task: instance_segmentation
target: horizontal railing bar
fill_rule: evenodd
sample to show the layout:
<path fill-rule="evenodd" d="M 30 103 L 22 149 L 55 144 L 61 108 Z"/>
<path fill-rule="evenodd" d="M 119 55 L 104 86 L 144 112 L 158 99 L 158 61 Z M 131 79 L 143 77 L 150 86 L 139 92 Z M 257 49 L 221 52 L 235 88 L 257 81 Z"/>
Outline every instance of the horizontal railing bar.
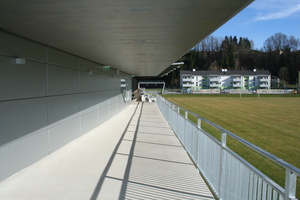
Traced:
<path fill-rule="evenodd" d="M 271 179 L 255 167 L 247 162 L 247 161 L 237 154 L 232 150 L 226 146 L 222 146 L 221 142 L 217 140 L 217 139 L 212 136 L 207 132 L 205 130 L 201 129 L 202 134 L 203 133 L 216 143 L 222 148 L 227 151 L 232 155 L 237 158 L 237 159 L 241 161 L 241 163 L 253 171 L 257 174 L 264 180 L 273 186 L 276 191 L 283 195 L 284 193 L 284 189 Z M 196 124 L 194 124 L 191 120 L 187 119 L 187 121 L 191 123 L 194 126 L 199 129 Z M 183 115 L 182 117 L 184 118 Z"/>
<path fill-rule="evenodd" d="M 284 193 L 284 189 L 280 186 L 274 181 L 266 175 L 259 170 L 244 159 L 240 156 L 237 154 L 232 150 L 226 146 L 222 148 L 224 149 L 239 160 L 240 160 L 242 164 L 249 168 L 249 169 L 253 171 L 258 175 L 264 180 L 268 183 L 273 186 L 275 190 L 283 195 Z"/>
<path fill-rule="evenodd" d="M 188 110 L 165 99 L 165 100 L 169 102 L 177 107 L 176 109 L 180 108 L 180 109 L 185 111 L 197 118 L 199 118 L 207 123 L 224 132 L 233 138 L 252 149 L 262 155 L 268 158 L 276 163 L 281 166 L 287 169 L 296 174 L 298 175 L 296 176 L 300 176 L 300 169 L 294 166 L 280 158 L 270 153 L 251 143 L 240 137 L 229 131 L 210 121 Z"/>

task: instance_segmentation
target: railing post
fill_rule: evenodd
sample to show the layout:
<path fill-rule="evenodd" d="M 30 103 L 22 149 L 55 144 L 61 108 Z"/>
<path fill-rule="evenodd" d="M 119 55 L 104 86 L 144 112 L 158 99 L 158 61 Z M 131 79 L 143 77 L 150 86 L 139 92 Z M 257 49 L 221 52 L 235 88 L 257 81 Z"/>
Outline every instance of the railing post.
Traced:
<path fill-rule="evenodd" d="M 285 186 L 285 190 L 275 184 L 274 181 L 270 180 L 246 163 L 243 163 L 250 168 L 248 169 L 241 168 L 243 175 L 237 178 L 247 182 L 250 180 L 253 185 L 248 188 L 249 197 L 255 200 L 256 195 L 265 196 L 282 199 L 287 200 L 297 200 L 296 195 L 297 179 L 300 174 L 300 169 L 291 167 L 288 163 L 281 162 L 276 157 L 246 141 L 218 126 L 202 118 L 197 118 L 197 127 L 201 128 L 202 124 L 202 120 L 222 131 L 220 141 L 215 148 L 219 150 L 212 153 L 220 153 L 218 156 L 220 160 L 213 160 L 214 167 L 213 169 L 215 173 L 206 175 L 206 173 L 211 173 L 205 169 L 200 169 L 199 165 L 198 170 L 203 170 L 203 174 L 207 176 L 207 181 L 211 183 L 213 190 L 217 193 L 215 194 L 220 200 L 235 199 L 241 199 L 239 194 L 232 190 L 238 189 L 232 187 L 228 187 L 233 181 L 236 182 L 236 176 L 231 177 L 229 173 L 234 173 L 239 166 L 232 162 L 232 154 L 227 145 L 227 135 L 229 135 L 230 139 L 234 139 L 252 148 L 261 155 L 263 155 L 277 163 L 286 169 Z M 190 127 L 188 121 L 189 113 L 194 114 L 175 104 L 172 104 L 161 97 L 157 103 L 160 103 L 165 113 L 165 118 L 169 117 L 169 109 L 167 105 L 172 109 L 179 114 L 170 118 L 175 118 L 171 125 L 176 127 L 177 133 L 175 133 L 182 142 L 183 146 L 187 147 L 186 140 L 186 134 Z M 196 153 L 195 161 L 198 163 L 198 159 L 203 159 Z M 201 137 L 198 137 L 197 142 L 200 148 Z M 210 162 L 208 165 L 209 170 L 212 168 Z M 200 135 L 205 133 L 204 132 L 198 131 Z M 250 177 L 247 175 L 250 169 Z M 212 178 L 214 182 L 210 182 L 210 178 Z M 246 174 L 245 179 L 241 178 Z M 247 188 L 242 188 L 242 190 L 247 190 Z M 215 162 L 219 162 L 216 166 Z M 237 198 L 230 198 L 234 196 Z M 193 148 L 191 153 L 193 154 Z M 208 151 L 203 153 L 209 153 Z M 230 191 L 226 189 L 232 189 Z M 182 119 L 184 116 L 185 120 Z"/>
<path fill-rule="evenodd" d="M 295 198 L 296 193 L 297 175 L 290 171 L 291 170 L 286 169 L 285 187 L 285 200 L 296 200 L 296 196 Z"/>
<path fill-rule="evenodd" d="M 226 147 L 226 138 L 227 134 L 226 133 L 222 133 L 221 143 L 223 147 Z"/>
<path fill-rule="evenodd" d="M 201 128 L 201 119 L 199 117 L 197 120 L 197 126 L 200 130 Z"/>
<path fill-rule="evenodd" d="M 220 159 L 220 171 L 219 188 L 219 200 L 223 200 L 223 188 L 225 183 L 223 182 L 225 182 L 224 177 L 225 177 L 224 175 L 225 161 L 224 163 L 225 152 L 224 147 L 226 147 L 226 140 L 227 134 L 223 132 L 221 138 L 221 142 L 222 148 L 220 152 L 221 152 Z"/>
<path fill-rule="evenodd" d="M 184 132 L 183 135 L 182 139 L 183 137 L 182 142 L 185 147 L 186 145 L 186 140 L 187 130 L 187 126 L 188 120 L 187 122 L 188 118 L 188 113 L 185 109 L 185 116 L 184 129 L 183 128 Z"/>

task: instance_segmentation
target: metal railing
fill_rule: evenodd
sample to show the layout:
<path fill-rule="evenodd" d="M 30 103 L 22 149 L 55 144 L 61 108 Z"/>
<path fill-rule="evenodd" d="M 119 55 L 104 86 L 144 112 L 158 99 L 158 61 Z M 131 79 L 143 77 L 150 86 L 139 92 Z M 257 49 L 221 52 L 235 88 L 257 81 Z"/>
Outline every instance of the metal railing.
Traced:
<path fill-rule="evenodd" d="M 300 177 L 300 170 L 279 158 L 260 148 L 243 139 L 215 124 L 179 106 L 168 101 L 161 96 L 157 96 L 157 104 L 164 116 L 197 167 L 202 175 L 204 177 L 214 193 L 220 200 L 242 200 L 246 199 L 253 200 L 297 200 L 296 195 L 297 176 Z M 244 159 L 229 148 L 226 143 L 227 135 L 240 143 L 250 148 L 257 153 L 278 164 L 286 170 L 285 181 L 285 188 L 283 188 L 274 181 L 257 169 Z M 221 137 L 220 142 L 200 127 L 203 122 L 208 124 L 221 131 Z M 197 122 L 196 124 L 189 120 L 189 115 L 196 117 Z"/>

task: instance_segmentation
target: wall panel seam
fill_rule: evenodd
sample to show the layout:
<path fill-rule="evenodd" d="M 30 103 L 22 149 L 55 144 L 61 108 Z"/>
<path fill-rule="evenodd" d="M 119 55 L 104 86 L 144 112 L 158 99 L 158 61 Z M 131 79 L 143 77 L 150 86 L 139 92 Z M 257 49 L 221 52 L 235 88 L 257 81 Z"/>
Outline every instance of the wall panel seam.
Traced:
<path fill-rule="evenodd" d="M 0 103 L 7 102 L 16 101 L 29 100 L 33 99 L 48 98 L 54 97 L 67 96 L 72 95 L 89 94 L 101 92 L 114 91 L 119 91 L 119 89 L 113 89 L 109 90 L 109 89 L 107 90 L 101 90 L 85 92 L 68 93 L 62 94 L 51 95 L 47 95 L 31 97 L 18 98 L 14 99 L 0 100 Z"/>

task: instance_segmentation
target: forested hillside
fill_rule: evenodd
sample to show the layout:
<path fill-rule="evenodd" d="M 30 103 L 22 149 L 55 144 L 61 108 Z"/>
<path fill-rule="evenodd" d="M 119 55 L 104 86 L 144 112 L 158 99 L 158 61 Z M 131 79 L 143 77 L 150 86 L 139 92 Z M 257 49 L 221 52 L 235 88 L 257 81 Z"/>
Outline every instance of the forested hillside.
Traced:
<path fill-rule="evenodd" d="M 298 71 L 300 71 L 300 44 L 299 39 L 292 36 L 287 36 L 281 33 L 276 33 L 264 42 L 264 47 L 260 50 L 253 50 L 253 41 L 247 38 L 233 36 L 227 36 L 224 38 L 217 38 L 213 36 L 210 36 L 200 43 L 186 54 L 178 61 L 182 61 L 185 63 L 181 70 L 190 70 L 194 69 L 199 70 L 220 70 L 224 68 L 231 70 L 251 70 L 255 69 L 262 70 L 269 70 L 273 76 L 276 76 L 289 83 L 295 84 L 298 78 Z M 175 77 L 175 74 L 172 75 L 174 84 L 178 85 L 178 81 Z"/>

